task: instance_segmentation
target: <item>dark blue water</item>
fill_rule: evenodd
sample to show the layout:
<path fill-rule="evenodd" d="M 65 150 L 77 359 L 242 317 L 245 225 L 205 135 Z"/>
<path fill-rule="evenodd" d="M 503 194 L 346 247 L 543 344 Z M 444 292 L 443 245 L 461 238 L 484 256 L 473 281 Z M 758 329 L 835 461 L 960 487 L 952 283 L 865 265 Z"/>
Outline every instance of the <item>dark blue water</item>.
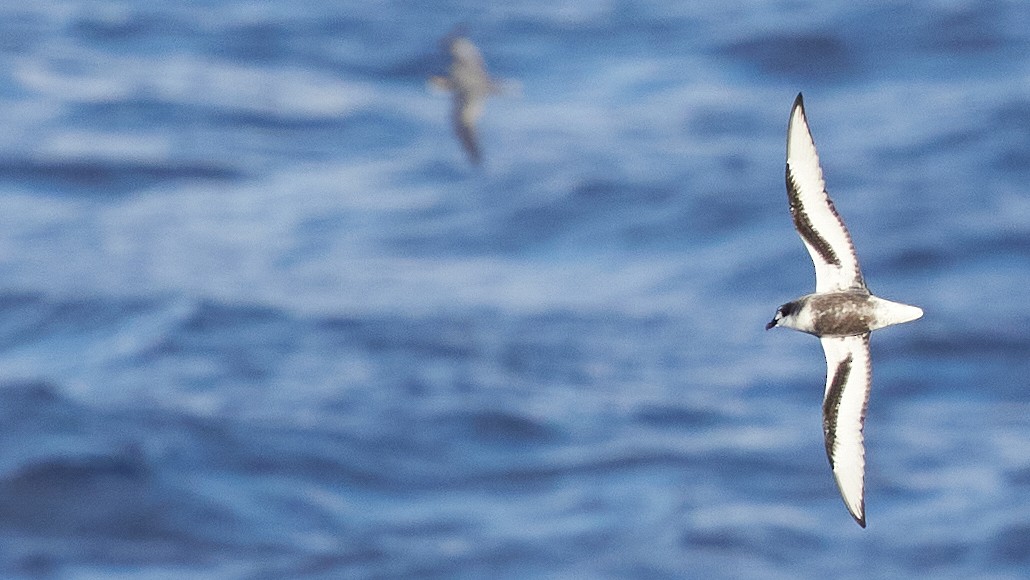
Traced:
<path fill-rule="evenodd" d="M 1030 567 L 1030 6 L 1020 2 L 519 2 L 190 2 L 128 2 L 8 4 L 0 14 L 0 576 L 35 578 L 747 578 L 1026 577 Z M 785 129 L 791 101 L 802 90 L 831 193 L 851 229 L 870 287 L 880 295 L 924 307 L 924 319 L 877 333 L 873 340 L 874 382 L 867 423 L 867 530 L 854 525 L 838 495 L 823 449 L 820 412 L 825 366 L 817 340 L 799 333 L 762 330 L 778 305 L 814 288 L 812 265 L 790 222 L 783 180 Z M 497 77 L 519 81 L 522 91 L 491 100 L 480 125 L 486 165 L 472 169 L 449 128 L 449 98 L 426 90 L 425 78 L 447 68 L 438 39 L 462 22 Z"/>

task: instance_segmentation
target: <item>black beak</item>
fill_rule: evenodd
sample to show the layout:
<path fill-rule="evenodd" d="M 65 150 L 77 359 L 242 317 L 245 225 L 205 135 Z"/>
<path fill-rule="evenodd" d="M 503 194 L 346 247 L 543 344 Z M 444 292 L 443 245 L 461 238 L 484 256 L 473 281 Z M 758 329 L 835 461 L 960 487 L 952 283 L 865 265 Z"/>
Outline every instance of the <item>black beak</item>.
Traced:
<path fill-rule="evenodd" d="M 773 320 L 766 324 L 765 329 L 768 330 L 776 326 L 777 324 L 777 319 L 774 318 Z"/>

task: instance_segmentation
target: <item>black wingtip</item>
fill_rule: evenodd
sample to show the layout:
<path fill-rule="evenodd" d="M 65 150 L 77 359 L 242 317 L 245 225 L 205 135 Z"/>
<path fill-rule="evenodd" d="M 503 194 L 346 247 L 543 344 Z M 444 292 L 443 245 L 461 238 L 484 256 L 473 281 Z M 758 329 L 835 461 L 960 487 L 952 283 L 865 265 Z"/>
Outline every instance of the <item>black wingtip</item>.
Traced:
<path fill-rule="evenodd" d="M 468 158 L 473 165 L 478 167 L 482 165 L 482 155 L 477 143 L 474 141 L 469 141 L 464 143 Z"/>
<path fill-rule="evenodd" d="M 866 518 L 864 500 L 860 502 L 860 513 L 851 513 L 852 517 L 861 528 L 866 528 Z M 849 511 L 850 514 L 850 508 Z"/>
<path fill-rule="evenodd" d="M 787 136 L 787 154 L 789 160 L 790 154 L 790 150 L 791 134 L 796 118 L 800 118 L 802 124 L 807 125 L 807 117 L 805 111 L 802 92 L 799 92 L 792 107 L 788 123 Z M 788 194 L 791 186 L 790 168 L 788 163 L 787 171 L 788 183 Z"/>
<path fill-rule="evenodd" d="M 805 116 L 805 111 L 803 97 L 802 93 L 799 92 L 795 100 L 791 110 L 792 112 L 792 117 L 800 109 L 802 116 Z"/>
<path fill-rule="evenodd" d="M 444 38 L 453 40 L 457 38 L 469 36 L 469 27 L 468 22 L 462 21 L 455 24 L 450 30 Z"/>
<path fill-rule="evenodd" d="M 458 24 L 454 25 L 448 33 L 439 40 L 440 46 L 445 53 L 450 51 L 452 44 L 457 40 L 461 38 L 469 38 L 469 28 L 466 22 L 459 22 Z"/>

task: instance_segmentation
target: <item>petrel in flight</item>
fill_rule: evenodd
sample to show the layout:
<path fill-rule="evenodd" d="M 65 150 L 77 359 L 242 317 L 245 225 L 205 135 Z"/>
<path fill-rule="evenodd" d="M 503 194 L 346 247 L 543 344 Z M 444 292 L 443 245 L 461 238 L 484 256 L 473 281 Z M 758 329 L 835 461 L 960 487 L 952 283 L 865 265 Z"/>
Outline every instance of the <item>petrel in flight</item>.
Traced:
<path fill-rule="evenodd" d="M 781 325 L 820 337 L 827 363 L 827 373 L 823 404 L 823 427 L 826 451 L 837 485 L 848 510 L 861 527 L 865 527 L 863 426 L 870 389 L 871 373 L 869 342 L 871 331 L 888 326 L 916 320 L 924 314 L 920 308 L 886 300 L 872 295 L 864 282 L 851 238 L 827 193 L 815 146 L 806 117 L 802 94 L 794 102 L 787 132 L 786 185 L 790 211 L 796 228 L 815 265 L 816 291 L 780 306 L 766 329 Z"/>
<path fill-rule="evenodd" d="M 431 85 L 451 93 L 453 102 L 452 121 L 455 132 L 462 144 L 471 162 L 478 165 L 481 160 L 481 151 L 477 134 L 476 123 L 483 111 L 484 103 L 487 96 L 500 92 L 500 85 L 488 75 L 480 52 L 469 39 L 459 34 L 450 34 L 444 41 L 452 59 L 447 76 L 434 76 L 430 78 Z"/>

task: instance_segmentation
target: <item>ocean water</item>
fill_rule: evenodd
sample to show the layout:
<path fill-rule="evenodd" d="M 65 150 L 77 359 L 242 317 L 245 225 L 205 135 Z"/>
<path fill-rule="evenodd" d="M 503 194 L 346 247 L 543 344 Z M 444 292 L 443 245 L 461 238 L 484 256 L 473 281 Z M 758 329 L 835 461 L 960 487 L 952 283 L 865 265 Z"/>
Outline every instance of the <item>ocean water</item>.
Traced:
<path fill-rule="evenodd" d="M 488 2 L 46 1 L 0 5 L 0 576 L 12 578 L 1017 578 L 1030 574 L 1030 8 L 1021 1 L 814 2 L 789 0 L 700 2 Z M 924 319 L 874 334 L 873 390 L 866 424 L 868 529 L 855 526 L 839 498 L 823 449 L 820 412 L 825 366 L 817 339 L 799 333 L 762 330 L 778 305 L 814 288 L 812 265 L 790 222 L 783 180 L 785 129 L 791 103 L 802 90 L 831 194 L 852 232 L 869 286 L 879 295 L 923 307 Z M 426 78 L 448 66 L 439 41 L 457 25 L 478 44 L 492 73 L 519 88 L 489 101 L 480 125 L 485 164 L 470 166 L 449 127 L 449 99 L 426 89 Z"/>

